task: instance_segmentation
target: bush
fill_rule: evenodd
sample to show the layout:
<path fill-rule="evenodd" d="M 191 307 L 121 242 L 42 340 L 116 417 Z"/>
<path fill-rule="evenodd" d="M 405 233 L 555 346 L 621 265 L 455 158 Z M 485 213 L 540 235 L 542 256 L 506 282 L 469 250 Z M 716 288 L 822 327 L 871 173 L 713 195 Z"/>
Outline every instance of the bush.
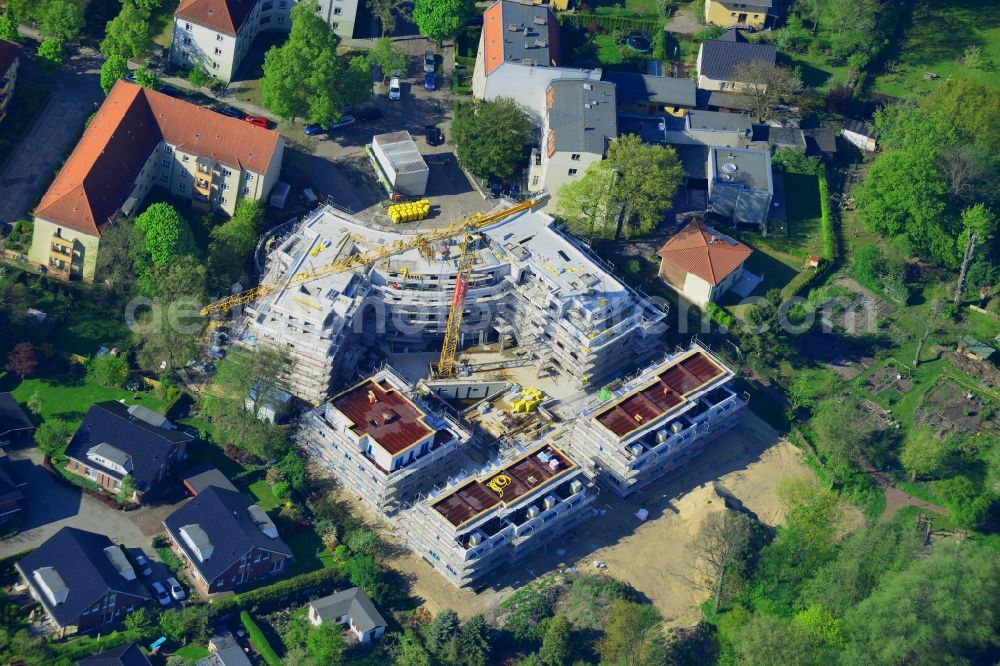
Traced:
<path fill-rule="evenodd" d="M 710 301 L 706 307 L 706 313 L 712 321 L 721 327 L 725 327 L 729 331 L 734 331 L 737 326 L 737 320 L 732 314 Z"/>
<path fill-rule="evenodd" d="M 837 253 L 837 247 L 835 233 L 833 226 L 832 213 L 830 206 L 826 166 L 821 164 L 818 169 L 817 174 L 821 211 L 821 230 L 823 242 L 822 258 L 830 263 L 835 260 Z"/>
<path fill-rule="evenodd" d="M 282 666 L 282 661 L 270 644 L 259 627 L 250 616 L 247 611 L 242 611 L 240 615 L 241 622 L 246 629 L 251 643 L 268 665 L 269 666 Z"/>
<path fill-rule="evenodd" d="M 93 358 L 88 361 L 86 366 L 88 375 L 102 386 L 117 388 L 124 386 L 129 374 L 129 364 L 123 355 L 104 354 Z"/>
<path fill-rule="evenodd" d="M 282 603 L 285 599 L 309 590 L 322 593 L 331 590 L 344 580 L 342 575 L 334 569 L 322 569 L 290 578 L 216 601 L 212 605 L 212 616 L 216 617 L 232 611 L 248 608 L 269 609 L 286 605 Z"/>
<path fill-rule="evenodd" d="M 287 481 L 281 480 L 283 481 L 277 481 L 272 487 L 272 492 L 275 497 L 280 500 L 288 499 L 290 495 L 290 486 Z"/>

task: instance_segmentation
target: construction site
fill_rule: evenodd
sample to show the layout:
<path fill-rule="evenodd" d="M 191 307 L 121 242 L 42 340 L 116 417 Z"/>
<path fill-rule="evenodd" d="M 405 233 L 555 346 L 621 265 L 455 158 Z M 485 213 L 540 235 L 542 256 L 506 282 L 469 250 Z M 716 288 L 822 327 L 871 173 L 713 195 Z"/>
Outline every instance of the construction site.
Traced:
<path fill-rule="evenodd" d="M 270 252 L 260 286 L 206 307 L 207 314 L 245 307 L 233 331 L 239 345 L 277 345 L 289 351 L 294 365 L 286 378 L 289 392 L 308 407 L 295 436 L 300 448 L 337 477 L 345 491 L 390 525 L 411 550 L 455 586 L 481 585 L 487 573 L 511 565 L 597 514 L 592 505 L 603 487 L 621 498 L 666 476 L 695 457 L 713 437 L 734 425 L 746 400 L 731 389 L 734 373 L 700 344 L 665 353 L 666 312 L 620 280 L 576 240 L 560 231 L 551 217 L 534 210 L 543 197 L 417 232 L 359 220 L 329 205 L 312 212 Z"/>

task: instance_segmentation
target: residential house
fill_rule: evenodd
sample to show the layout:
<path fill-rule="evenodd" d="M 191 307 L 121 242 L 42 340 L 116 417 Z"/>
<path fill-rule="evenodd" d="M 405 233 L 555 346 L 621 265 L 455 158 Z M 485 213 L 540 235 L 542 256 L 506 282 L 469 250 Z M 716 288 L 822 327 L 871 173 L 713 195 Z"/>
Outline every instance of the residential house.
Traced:
<path fill-rule="evenodd" d="M 161 187 L 173 196 L 190 199 L 193 207 L 232 214 L 241 199 L 265 200 L 279 176 L 285 141 L 275 132 L 121 80 L 114 86 L 34 212 L 34 230 L 29 259 L 57 277 L 93 280 L 101 231 L 121 217 L 134 215 L 153 187 Z"/>
<path fill-rule="evenodd" d="M 183 484 L 186 490 L 192 495 L 196 495 L 208 488 L 214 486 L 237 492 L 237 489 L 223 473 L 211 464 L 206 463 L 197 466 L 186 471 L 182 477 Z"/>
<path fill-rule="evenodd" d="M 357 586 L 313 601 L 308 604 L 308 619 L 312 625 L 319 626 L 325 621 L 348 627 L 359 643 L 368 644 L 383 636 L 387 624 L 365 592 Z"/>
<path fill-rule="evenodd" d="M 137 490 L 136 498 L 139 502 L 155 491 L 174 474 L 178 463 L 186 458 L 188 445 L 194 439 L 191 435 L 174 427 L 165 417 L 139 405 L 128 406 L 118 400 L 93 404 L 66 449 L 67 471 L 83 476 L 109 491 L 117 493 L 125 476 L 131 476 Z"/>
<path fill-rule="evenodd" d="M 208 645 L 211 655 L 200 659 L 196 662 L 196 666 L 253 666 L 251 662 L 231 632 L 227 630 L 212 637 L 209 641 Z"/>
<path fill-rule="evenodd" d="M 36 549 L 18 561 L 15 566 L 34 598 L 38 600 L 53 625 L 59 637 L 94 630 L 105 632 L 122 621 L 129 614 L 151 598 L 146 588 L 137 578 L 136 573 L 121 548 L 104 535 L 69 527 L 63 527 Z"/>
<path fill-rule="evenodd" d="M 729 31 L 716 40 L 706 40 L 700 44 L 697 62 L 697 84 L 699 89 L 711 91 L 724 91 L 739 92 L 746 88 L 746 82 L 737 81 L 738 71 L 741 66 L 756 62 L 761 62 L 773 67 L 776 61 L 776 50 L 773 45 L 761 43 L 749 43 L 740 31 L 734 29 Z"/>
<path fill-rule="evenodd" d="M 552 195 L 546 205 L 554 208 L 558 200 L 558 193 L 562 186 L 582 177 L 590 165 L 603 159 L 610 141 L 618 136 L 615 84 L 609 82 L 584 79 L 563 79 L 551 81 L 546 91 L 546 105 L 541 134 L 541 147 L 533 149 L 529 169 L 528 192 L 547 191 Z"/>
<path fill-rule="evenodd" d="M 24 507 L 26 482 L 17 477 L 11 468 L 9 460 L 6 455 L 0 454 L 0 525 L 18 520 Z"/>
<path fill-rule="evenodd" d="M 20 62 L 21 46 L 15 43 L 7 40 L 0 39 L 0 124 L 5 119 L 7 110 L 15 89 Z"/>
<path fill-rule="evenodd" d="M 752 252 L 750 248 L 708 226 L 696 221 L 689 223 L 663 245 L 656 254 L 661 258 L 659 276 L 668 286 L 688 301 L 703 308 L 723 295 L 742 276 L 744 264 Z"/>
<path fill-rule="evenodd" d="M 536 124 L 541 124 L 544 113 L 545 93 L 552 81 L 563 78 L 600 80 L 601 70 L 582 70 L 560 66 L 559 43 L 559 23 L 548 6 L 525 4 L 511 0 L 499 0 L 484 11 L 483 24 L 472 81 L 472 93 L 478 99 L 491 100 L 501 97 L 513 98 L 526 110 Z"/>
<path fill-rule="evenodd" d="M 256 37 L 262 32 L 269 30 L 289 31 L 291 27 L 290 10 L 298 0 L 182 0 L 175 11 L 170 59 L 173 64 L 186 68 L 200 65 L 209 75 L 226 82 L 231 81 Z M 330 24 L 333 30 L 339 37 L 349 39 L 353 36 L 359 0 L 319 0 L 317 14 Z"/>
<path fill-rule="evenodd" d="M 759 29 L 772 26 L 779 17 L 779 10 L 780 0 L 746 0 L 742 2 L 735 2 L 731 0 L 705 0 L 705 20 L 708 24 L 727 27 L 735 26 Z"/>
<path fill-rule="evenodd" d="M 164 525 L 175 549 L 190 566 L 192 577 L 199 591 L 205 595 L 225 591 L 259 582 L 284 573 L 287 560 L 292 559 L 292 551 L 279 536 L 276 526 L 265 511 L 244 494 L 213 486 L 205 489 L 165 519 Z"/>
<path fill-rule="evenodd" d="M 869 124 L 863 121 L 854 119 L 845 119 L 842 127 L 841 134 L 848 142 L 867 152 L 874 152 L 877 148 L 877 142 L 875 132 Z"/>
<path fill-rule="evenodd" d="M 447 479 L 462 458 L 461 451 L 470 440 L 472 434 L 448 413 L 432 411 L 410 383 L 390 367 L 386 366 L 368 378 L 338 394 L 303 417 L 297 437 L 299 444 L 319 463 L 325 466 L 336 476 L 345 490 L 360 497 L 369 508 L 383 515 L 393 514 L 400 506 Z"/>
<path fill-rule="evenodd" d="M 75 666 L 151 666 L 150 662 L 137 643 L 133 642 L 122 646 L 106 649 L 98 654 L 77 661 Z"/>
<path fill-rule="evenodd" d="M 643 75 L 629 72 L 613 71 L 605 71 L 602 76 L 602 80 L 615 84 L 616 101 L 619 113 L 627 114 L 684 116 L 686 111 L 697 107 L 696 86 L 692 79 Z"/>
<path fill-rule="evenodd" d="M 603 391 L 580 409 L 580 415 L 555 441 L 617 495 L 624 498 L 663 478 L 697 457 L 707 444 L 739 422 L 738 415 L 747 402 L 733 391 L 734 372 L 706 349 L 696 343 L 687 350 L 670 355 L 622 382 L 613 393 Z"/>
<path fill-rule="evenodd" d="M 767 224 L 775 194 L 775 189 L 771 165 L 770 151 L 744 148 L 711 147 L 709 151 L 707 173 L 708 179 L 708 207 L 710 211 L 730 219 L 735 224 L 753 225 L 763 232 L 767 231 Z"/>
<path fill-rule="evenodd" d="M 36 427 L 28 415 L 9 392 L 1 392 L 0 397 L 0 446 L 8 445 L 14 442 L 29 440 L 33 435 Z"/>

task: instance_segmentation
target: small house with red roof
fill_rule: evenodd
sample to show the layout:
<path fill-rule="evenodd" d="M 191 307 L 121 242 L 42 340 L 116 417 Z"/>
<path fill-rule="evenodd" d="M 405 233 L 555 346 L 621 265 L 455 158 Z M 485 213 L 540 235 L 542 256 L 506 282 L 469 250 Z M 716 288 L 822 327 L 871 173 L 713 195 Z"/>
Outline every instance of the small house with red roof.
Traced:
<path fill-rule="evenodd" d="M 702 307 L 719 298 L 735 284 L 743 274 L 745 262 L 752 252 L 751 248 L 698 221 L 690 222 L 656 252 L 661 259 L 659 277 L 671 288 L 688 301 Z"/>

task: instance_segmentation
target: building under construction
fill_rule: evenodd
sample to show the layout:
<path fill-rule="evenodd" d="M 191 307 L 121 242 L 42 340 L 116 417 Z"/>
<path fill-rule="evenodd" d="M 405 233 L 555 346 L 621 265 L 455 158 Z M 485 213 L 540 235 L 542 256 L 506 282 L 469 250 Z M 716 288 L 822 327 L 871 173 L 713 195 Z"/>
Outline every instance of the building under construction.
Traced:
<path fill-rule="evenodd" d="M 584 469 L 556 447 L 544 442 L 530 447 L 507 448 L 507 455 L 489 464 L 477 474 L 465 479 L 454 479 L 446 486 L 435 490 L 398 516 L 397 525 L 413 552 L 424 559 L 457 587 L 467 586 L 498 567 L 522 561 L 526 556 L 592 516 L 591 505 L 597 495 L 592 483 Z"/>
<path fill-rule="evenodd" d="M 443 482 L 457 469 L 461 468 L 464 457 L 462 450 L 472 437 L 470 431 L 449 414 L 432 411 L 407 382 L 388 366 L 304 415 L 297 436 L 299 445 L 337 476 L 345 490 L 360 497 L 369 508 L 382 515 L 391 515 L 405 502 Z"/>
<path fill-rule="evenodd" d="M 454 297 L 461 256 L 470 251 L 473 259 L 468 277 L 462 280 L 464 305 L 457 347 L 494 342 L 528 349 L 540 371 L 546 367 L 580 388 L 601 383 L 659 355 L 666 313 L 616 279 L 572 239 L 555 229 L 551 216 L 529 211 L 518 212 L 466 235 L 423 244 L 417 232 L 371 226 L 329 206 L 311 213 L 293 234 L 271 253 L 262 283 L 279 286 L 294 282 L 288 289 L 270 289 L 263 297 L 249 301 L 239 338 L 245 345 L 267 340 L 289 350 L 296 364 L 290 378 L 290 391 L 303 401 L 316 405 L 327 399 L 333 383 L 345 379 L 369 344 L 396 353 L 440 350 Z M 329 273 L 324 268 L 355 255 L 386 247 L 407 248 L 351 270 Z M 314 273 L 321 276 L 304 282 L 300 276 Z"/>
<path fill-rule="evenodd" d="M 703 347 L 694 343 L 689 350 L 668 357 L 644 370 L 612 391 L 604 389 L 596 397 L 596 402 L 585 409 L 555 441 L 578 461 L 590 469 L 617 494 L 623 497 L 643 488 L 696 457 L 707 443 L 737 423 L 740 410 L 747 404 L 747 398 L 736 394 L 732 387 L 734 372 Z"/>

